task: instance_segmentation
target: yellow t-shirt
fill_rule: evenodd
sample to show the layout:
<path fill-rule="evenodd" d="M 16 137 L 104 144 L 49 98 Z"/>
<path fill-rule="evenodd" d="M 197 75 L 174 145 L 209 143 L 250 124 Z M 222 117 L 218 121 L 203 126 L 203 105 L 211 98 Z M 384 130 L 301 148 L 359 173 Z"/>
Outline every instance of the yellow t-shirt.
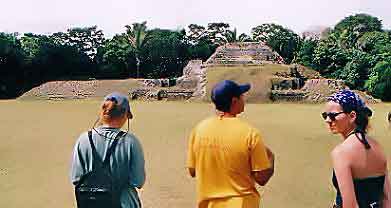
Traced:
<path fill-rule="evenodd" d="M 259 132 L 248 124 L 237 118 L 213 117 L 200 122 L 192 131 L 189 140 L 187 167 L 196 169 L 197 188 L 197 195 L 198 207 L 226 207 L 229 203 L 231 208 L 240 207 L 259 207 L 259 195 L 255 187 L 255 182 L 250 171 L 258 171 L 266 169 L 270 167 L 270 163 L 268 159 L 265 146 Z"/>

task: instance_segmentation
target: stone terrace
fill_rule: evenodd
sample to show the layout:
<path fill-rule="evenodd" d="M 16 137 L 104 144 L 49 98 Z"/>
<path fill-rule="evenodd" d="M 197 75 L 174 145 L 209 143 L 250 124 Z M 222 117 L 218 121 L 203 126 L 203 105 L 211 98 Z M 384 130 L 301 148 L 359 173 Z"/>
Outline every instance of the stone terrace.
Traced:
<path fill-rule="evenodd" d="M 261 64 L 265 62 L 274 63 L 284 63 L 283 58 L 271 49 L 270 47 L 263 43 L 247 42 L 240 42 L 236 43 L 228 43 L 223 46 L 218 47 L 215 53 L 204 63 L 207 65 L 226 65 L 235 64 Z"/>

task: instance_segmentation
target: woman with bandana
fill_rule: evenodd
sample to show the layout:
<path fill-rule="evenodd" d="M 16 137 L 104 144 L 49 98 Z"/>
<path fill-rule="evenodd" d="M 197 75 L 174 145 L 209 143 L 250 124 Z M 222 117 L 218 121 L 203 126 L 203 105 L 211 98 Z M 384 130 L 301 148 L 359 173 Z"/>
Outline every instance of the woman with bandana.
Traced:
<path fill-rule="evenodd" d="M 343 141 L 335 147 L 331 154 L 333 165 L 333 175 L 332 180 L 337 192 L 334 208 L 391 208 L 390 184 L 387 169 L 387 159 L 379 143 L 367 134 L 369 119 L 372 115 L 372 111 L 368 108 L 358 95 L 349 90 L 343 90 L 329 97 L 329 100 L 325 106 L 325 112 L 321 113 L 328 126 L 331 133 L 340 135 Z"/>

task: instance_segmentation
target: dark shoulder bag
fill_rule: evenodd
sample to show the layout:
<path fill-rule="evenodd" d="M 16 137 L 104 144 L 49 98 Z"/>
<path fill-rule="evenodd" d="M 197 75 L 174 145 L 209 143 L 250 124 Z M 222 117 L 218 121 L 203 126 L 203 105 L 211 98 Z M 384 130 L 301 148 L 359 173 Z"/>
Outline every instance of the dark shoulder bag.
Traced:
<path fill-rule="evenodd" d="M 107 152 L 105 158 L 103 162 L 101 161 L 99 156 L 93 143 L 92 136 L 92 132 L 88 131 L 89 142 L 92 149 L 92 170 L 81 177 L 80 181 L 76 184 L 75 189 L 75 194 L 78 208 L 121 208 L 120 198 L 120 194 L 119 185 L 116 184 L 112 175 L 110 167 L 110 157 L 114 151 L 119 139 L 119 137 L 125 134 L 123 131 L 119 132 Z"/>

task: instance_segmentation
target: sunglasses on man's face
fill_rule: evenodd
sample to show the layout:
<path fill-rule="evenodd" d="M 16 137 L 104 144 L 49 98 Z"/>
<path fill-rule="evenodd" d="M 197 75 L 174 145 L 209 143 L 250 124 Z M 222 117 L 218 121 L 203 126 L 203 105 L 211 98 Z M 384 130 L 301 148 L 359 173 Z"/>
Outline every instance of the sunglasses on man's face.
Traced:
<path fill-rule="evenodd" d="M 335 121 L 337 116 L 340 114 L 345 113 L 346 112 L 324 112 L 321 114 L 324 120 L 328 119 L 326 118 L 329 117 L 331 121 Z"/>

